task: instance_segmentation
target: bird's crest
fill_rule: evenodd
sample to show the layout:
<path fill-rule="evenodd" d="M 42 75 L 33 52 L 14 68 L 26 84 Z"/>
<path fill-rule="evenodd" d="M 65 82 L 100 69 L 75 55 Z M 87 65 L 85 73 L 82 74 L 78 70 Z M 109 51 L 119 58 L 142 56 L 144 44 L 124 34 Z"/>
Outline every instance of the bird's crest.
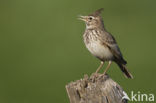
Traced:
<path fill-rule="evenodd" d="M 93 13 L 88 16 L 99 16 L 104 9 L 102 8 L 101 8 L 97 10 Z"/>

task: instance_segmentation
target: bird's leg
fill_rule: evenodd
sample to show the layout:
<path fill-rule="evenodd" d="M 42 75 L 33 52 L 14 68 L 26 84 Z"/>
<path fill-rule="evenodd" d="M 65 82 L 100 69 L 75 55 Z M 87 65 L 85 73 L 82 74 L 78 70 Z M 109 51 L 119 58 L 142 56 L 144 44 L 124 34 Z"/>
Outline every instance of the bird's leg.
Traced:
<path fill-rule="evenodd" d="M 97 69 L 95 73 L 97 74 L 104 64 L 104 62 L 102 60 L 100 65 Z"/>
<path fill-rule="evenodd" d="M 105 75 L 107 71 L 110 67 L 111 63 L 112 65 L 112 60 L 111 62 L 110 60 L 103 74 Z"/>

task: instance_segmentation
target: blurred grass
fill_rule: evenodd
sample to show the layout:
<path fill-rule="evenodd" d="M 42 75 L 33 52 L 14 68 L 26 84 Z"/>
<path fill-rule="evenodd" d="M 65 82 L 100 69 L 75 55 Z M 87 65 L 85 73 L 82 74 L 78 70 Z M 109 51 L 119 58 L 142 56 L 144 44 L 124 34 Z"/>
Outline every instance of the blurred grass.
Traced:
<path fill-rule="evenodd" d="M 76 1 L 68 0 L 64 1 L 52 0 L 1 0 L 0 3 L 0 76 L 0 103 L 50 103 L 54 102 L 61 103 L 65 103 L 69 102 L 65 90 L 65 85 L 69 82 L 83 77 L 83 74 L 90 74 L 95 71 L 100 62 L 88 52 L 83 43 L 82 37 L 85 27 L 84 23 L 78 20 L 77 17 L 79 14 L 86 15 L 102 7 L 105 9 L 102 15 L 107 29 L 114 35 L 119 45 L 124 56 L 128 62 L 128 67 L 134 76 L 134 80 L 125 79 L 115 63 L 112 66 L 108 73 L 112 78 L 120 84 L 129 95 L 131 91 L 140 91 L 143 93 L 156 93 L 156 83 L 154 79 L 156 78 L 155 73 L 156 72 L 154 63 L 156 55 L 154 54 L 156 51 L 155 43 L 156 33 L 155 29 L 156 21 L 155 5 L 156 1 L 152 0 L 134 0 L 128 1 L 120 0 L 116 1 L 96 0 L 97 1 L 83 0 Z"/>

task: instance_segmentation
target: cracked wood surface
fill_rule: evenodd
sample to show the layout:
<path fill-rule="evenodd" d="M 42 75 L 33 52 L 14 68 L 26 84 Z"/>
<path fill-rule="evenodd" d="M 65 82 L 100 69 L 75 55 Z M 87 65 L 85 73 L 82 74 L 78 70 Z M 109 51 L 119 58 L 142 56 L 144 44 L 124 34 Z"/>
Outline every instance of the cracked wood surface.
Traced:
<path fill-rule="evenodd" d="M 66 89 L 70 102 L 71 103 L 127 103 L 129 102 L 125 99 L 122 98 L 126 95 L 123 94 L 123 89 L 107 75 L 97 74 L 92 74 L 89 78 L 86 74 L 83 79 L 77 80 L 76 82 L 72 82 L 67 85 L 66 84 Z"/>

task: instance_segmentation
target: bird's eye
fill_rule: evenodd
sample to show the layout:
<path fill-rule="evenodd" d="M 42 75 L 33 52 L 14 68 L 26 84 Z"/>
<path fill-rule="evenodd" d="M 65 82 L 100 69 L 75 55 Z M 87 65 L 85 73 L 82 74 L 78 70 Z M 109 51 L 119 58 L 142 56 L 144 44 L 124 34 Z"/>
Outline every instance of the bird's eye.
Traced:
<path fill-rule="evenodd" d="M 89 20 L 92 20 L 94 18 L 90 17 L 89 16 Z"/>

